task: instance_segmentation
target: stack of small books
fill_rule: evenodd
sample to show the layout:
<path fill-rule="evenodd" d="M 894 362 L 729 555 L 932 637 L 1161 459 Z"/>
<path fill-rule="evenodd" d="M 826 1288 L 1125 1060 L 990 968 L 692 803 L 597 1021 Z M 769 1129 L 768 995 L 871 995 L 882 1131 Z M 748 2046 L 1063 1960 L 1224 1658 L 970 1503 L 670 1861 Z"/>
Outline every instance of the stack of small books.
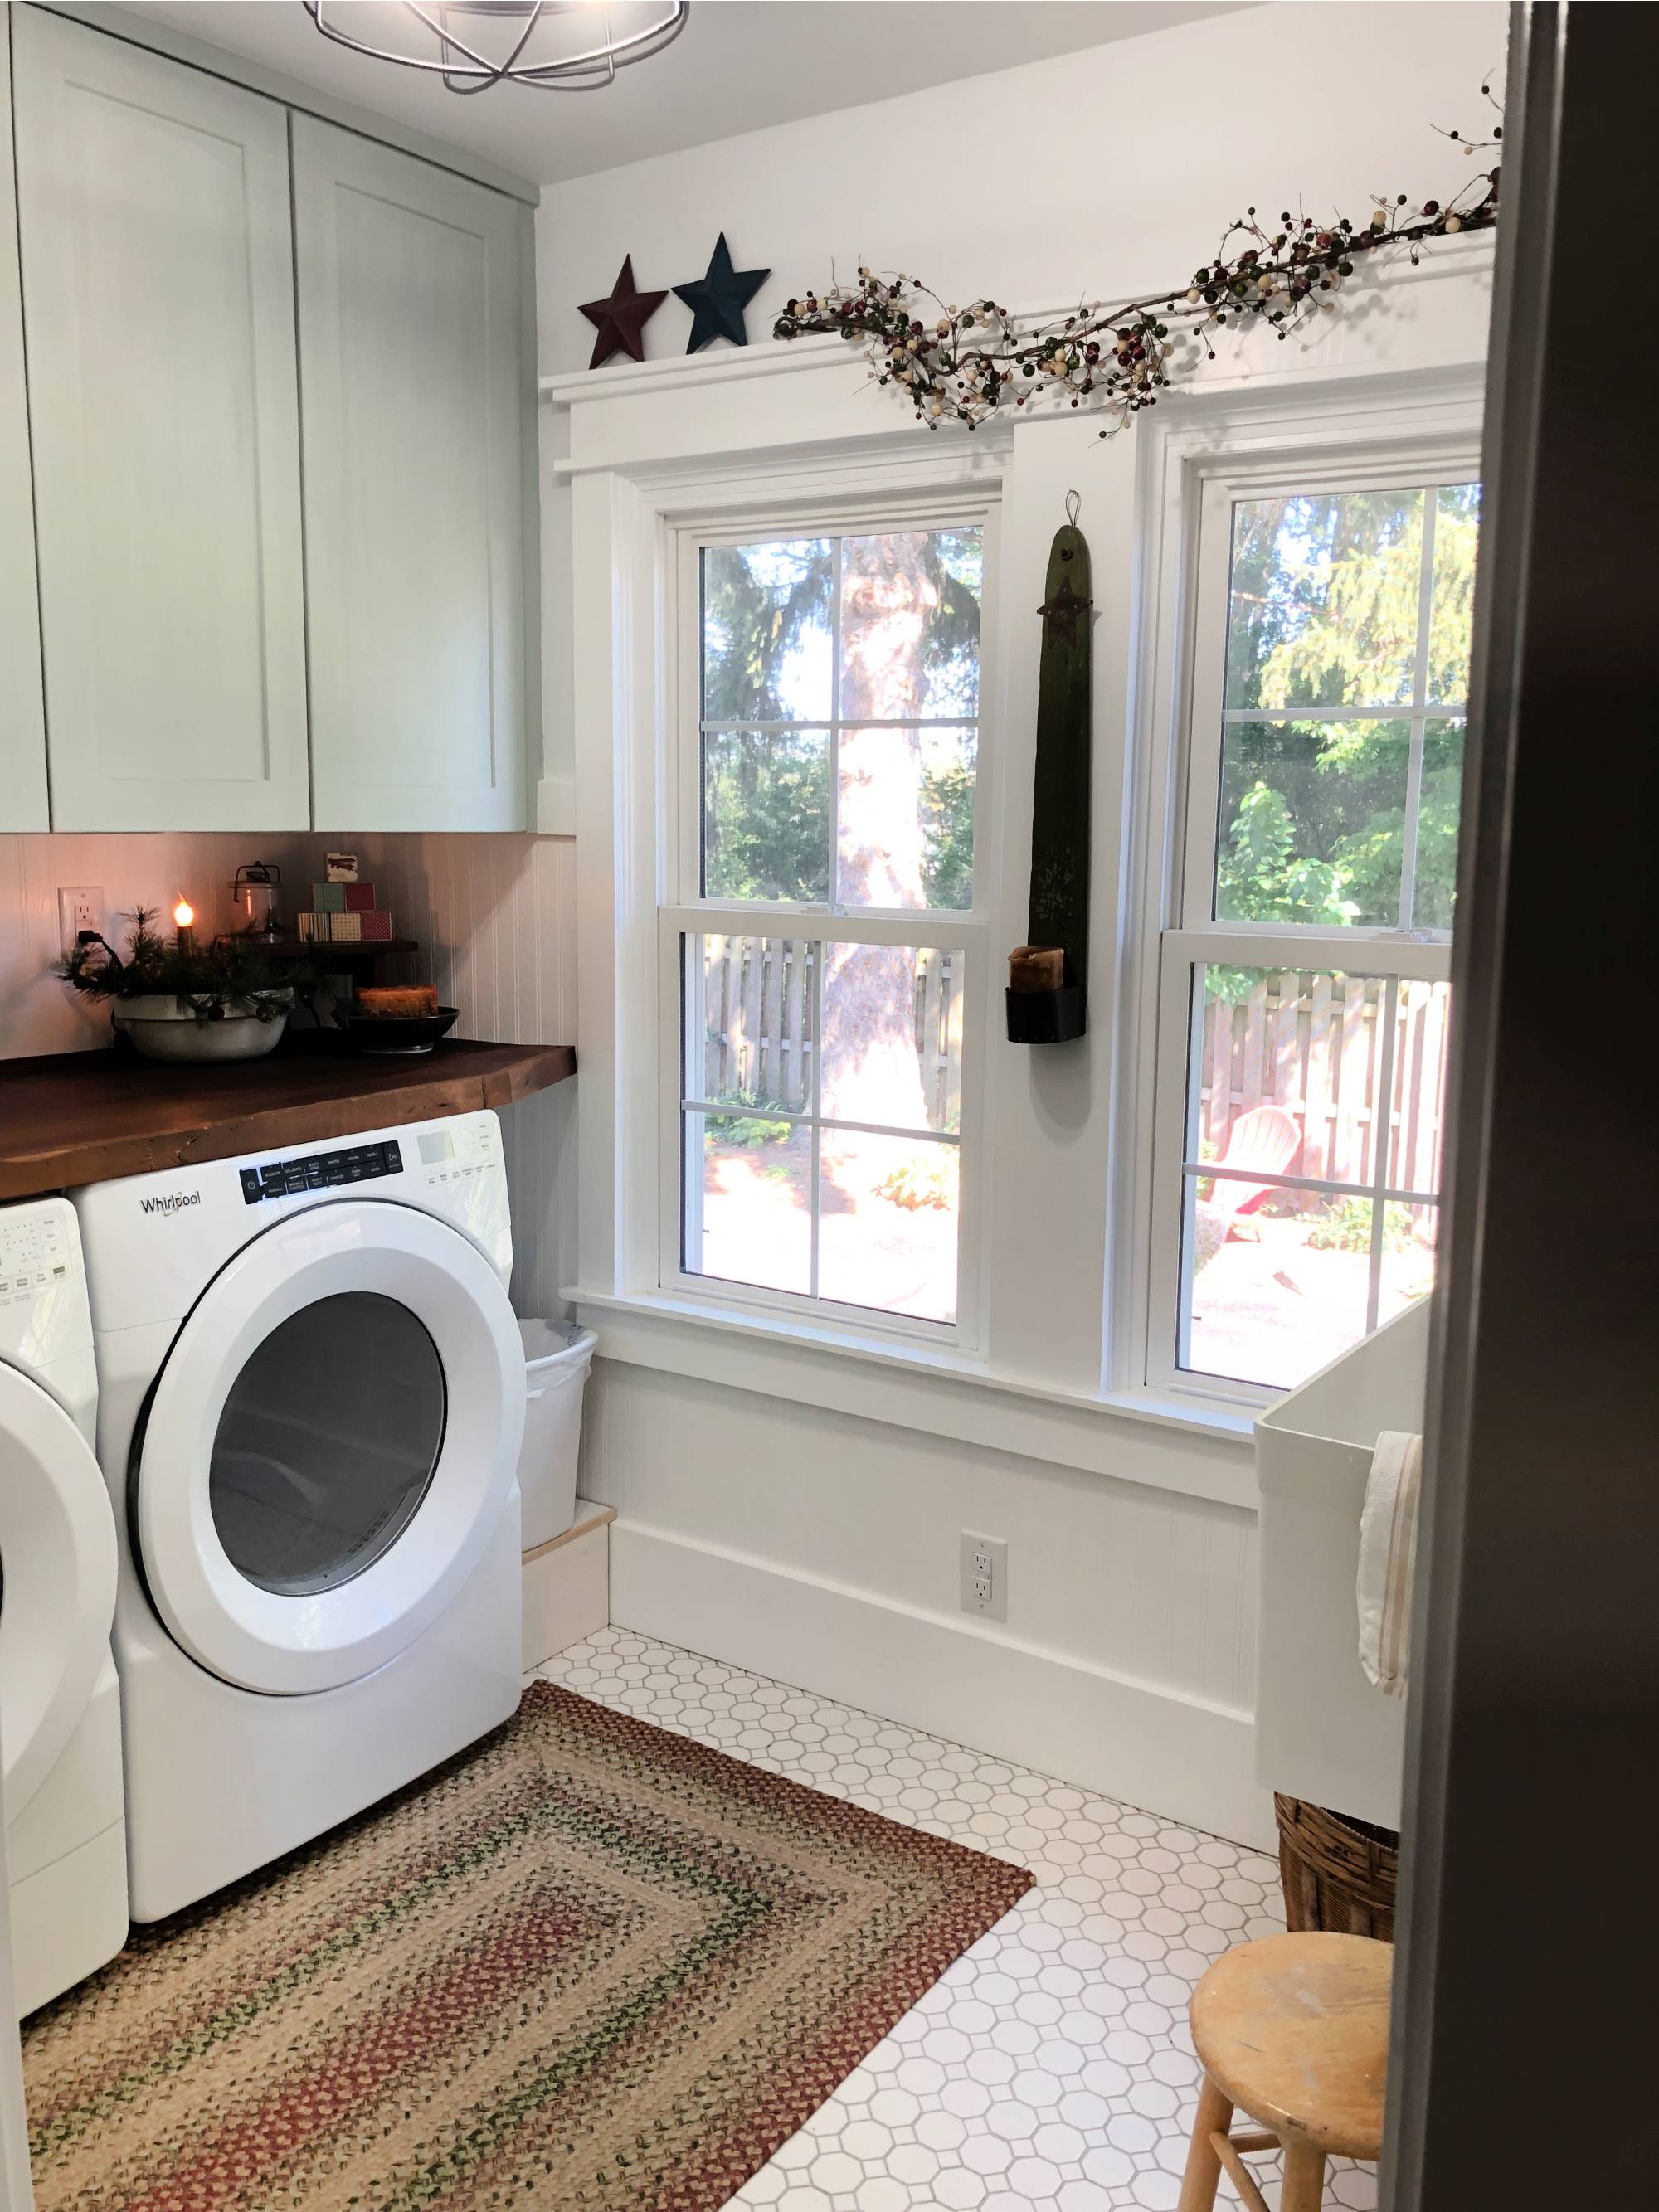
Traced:
<path fill-rule="evenodd" d="M 335 944 L 391 942 L 393 934 L 392 914 L 376 904 L 375 886 L 371 883 L 332 881 L 312 884 L 313 910 L 298 915 L 298 934 L 302 940 Z"/>

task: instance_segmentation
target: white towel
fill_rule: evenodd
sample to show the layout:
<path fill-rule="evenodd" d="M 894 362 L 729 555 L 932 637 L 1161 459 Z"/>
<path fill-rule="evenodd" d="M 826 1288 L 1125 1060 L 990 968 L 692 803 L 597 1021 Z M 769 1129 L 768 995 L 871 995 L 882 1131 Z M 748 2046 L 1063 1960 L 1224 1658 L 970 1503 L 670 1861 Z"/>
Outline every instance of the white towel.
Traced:
<path fill-rule="evenodd" d="M 1416 1543 L 1422 1451 L 1421 1435 L 1382 1431 L 1376 1440 L 1362 1511 L 1357 1589 L 1359 1657 L 1370 1680 L 1388 1696 L 1404 1697 L 1409 1674 L 1412 1579 Z"/>

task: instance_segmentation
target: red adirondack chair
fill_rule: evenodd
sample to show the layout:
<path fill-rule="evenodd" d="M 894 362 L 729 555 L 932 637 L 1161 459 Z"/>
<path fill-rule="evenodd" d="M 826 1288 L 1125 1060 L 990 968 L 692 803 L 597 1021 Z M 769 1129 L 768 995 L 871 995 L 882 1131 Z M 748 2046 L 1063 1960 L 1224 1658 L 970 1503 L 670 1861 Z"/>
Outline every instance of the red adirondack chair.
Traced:
<path fill-rule="evenodd" d="M 1265 1103 L 1241 1115 L 1230 1128 L 1225 1152 L 1216 1165 L 1232 1170 L 1252 1170 L 1270 1175 L 1288 1174 L 1300 1151 L 1303 1139 L 1294 1119 L 1283 1107 Z M 1230 1176 L 1214 1180 L 1207 1206 L 1227 1218 L 1227 1236 L 1237 1235 L 1240 1221 L 1253 1212 L 1278 1185 Z"/>

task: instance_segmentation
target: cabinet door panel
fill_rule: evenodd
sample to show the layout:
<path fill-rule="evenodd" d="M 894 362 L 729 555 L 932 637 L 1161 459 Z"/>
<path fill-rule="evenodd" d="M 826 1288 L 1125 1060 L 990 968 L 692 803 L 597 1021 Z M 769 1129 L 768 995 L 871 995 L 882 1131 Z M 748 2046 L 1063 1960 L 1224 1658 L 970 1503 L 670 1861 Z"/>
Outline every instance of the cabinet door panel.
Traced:
<path fill-rule="evenodd" d="M 307 117 L 295 117 L 294 135 L 315 815 L 328 830 L 519 829 L 526 826 L 523 382 L 520 364 L 520 209 L 498 193 Z"/>
<path fill-rule="evenodd" d="M 11 145 L 9 23 L 0 20 L 0 832 L 46 830 L 49 826 L 32 493 Z"/>
<path fill-rule="evenodd" d="M 76 24 L 29 9 L 15 10 L 20 218 L 32 408 L 53 825 L 60 829 L 267 829 L 308 824 L 301 546 L 287 114 L 275 103 Z"/>

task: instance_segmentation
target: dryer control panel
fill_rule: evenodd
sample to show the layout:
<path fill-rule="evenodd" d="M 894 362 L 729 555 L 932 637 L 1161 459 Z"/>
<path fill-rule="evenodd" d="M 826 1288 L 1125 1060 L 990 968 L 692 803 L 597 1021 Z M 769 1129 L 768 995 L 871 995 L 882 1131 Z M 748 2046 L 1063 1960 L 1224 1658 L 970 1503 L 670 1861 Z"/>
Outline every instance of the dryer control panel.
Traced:
<path fill-rule="evenodd" d="M 245 1206 L 305 1192 L 331 1189 L 402 1172 L 404 1163 L 398 1140 L 391 1139 L 240 1168 L 240 1180 Z"/>
<path fill-rule="evenodd" d="M 206 1284 L 245 1246 L 289 1215 L 336 1205 L 391 1203 L 413 1206 L 453 1223 L 485 1253 L 505 1285 L 514 1259 L 501 1128 L 493 1110 L 475 1111 L 362 1131 L 326 1144 L 272 1145 L 239 1157 L 198 1163 L 81 1188 L 73 1194 L 85 1250 L 93 1321 L 100 1334 L 173 1325 L 190 1312 Z"/>

